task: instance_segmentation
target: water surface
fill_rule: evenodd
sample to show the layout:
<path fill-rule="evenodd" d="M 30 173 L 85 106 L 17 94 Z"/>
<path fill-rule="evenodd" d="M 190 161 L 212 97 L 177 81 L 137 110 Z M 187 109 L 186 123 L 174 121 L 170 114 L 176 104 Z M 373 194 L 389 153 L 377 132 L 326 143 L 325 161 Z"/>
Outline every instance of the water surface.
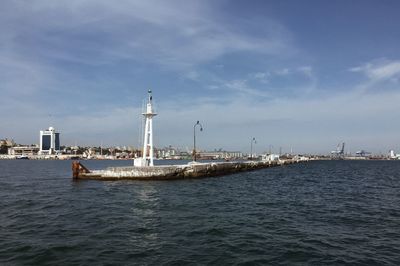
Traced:
<path fill-rule="evenodd" d="M 145 182 L 141 181 L 71 181 L 71 161 L 0 160 L 0 265 L 179 265 L 183 264 L 246 265 L 311 265 L 400 265 L 400 161 L 325 161 L 279 167 L 207 179 Z M 107 166 L 130 165 L 131 161 L 84 161 L 85 165 L 93 169 L 101 169 Z"/>

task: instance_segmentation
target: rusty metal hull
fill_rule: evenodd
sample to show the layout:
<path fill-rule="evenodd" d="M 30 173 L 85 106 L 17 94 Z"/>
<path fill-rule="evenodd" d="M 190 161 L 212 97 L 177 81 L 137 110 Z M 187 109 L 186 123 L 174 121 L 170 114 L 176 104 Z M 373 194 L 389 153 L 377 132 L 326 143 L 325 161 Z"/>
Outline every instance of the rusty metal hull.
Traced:
<path fill-rule="evenodd" d="M 73 178 L 77 180 L 81 179 L 92 180 L 170 180 L 196 178 L 211 177 L 224 175 L 247 171 L 250 171 L 265 168 L 290 164 L 297 163 L 300 161 L 288 160 L 276 162 L 260 161 L 232 162 L 210 163 L 199 163 L 183 165 L 154 166 L 152 167 L 110 167 L 104 170 L 89 170 L 80 163 L 78 162 L 73 162 Z"/>

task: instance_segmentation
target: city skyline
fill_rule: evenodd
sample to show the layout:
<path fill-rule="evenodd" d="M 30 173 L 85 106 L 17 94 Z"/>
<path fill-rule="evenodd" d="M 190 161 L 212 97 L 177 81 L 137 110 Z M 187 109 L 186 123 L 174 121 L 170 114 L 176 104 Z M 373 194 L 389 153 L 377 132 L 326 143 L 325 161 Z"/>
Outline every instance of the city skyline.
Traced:
<path fill-rule="evenodd" d="M 220 149 L 249 152 L 252 136 L 257 139 L 256 152 L 266 151 L 272 144 L 276 153 L 278 149 L 303 153 L 329 153 L 340 142 L 346 142 L 346 149 L 353 152 L 363 149 L 376 153 L 400 149 L 398 134 L 400 128 L 395 122 L 400 114 L 399 108 L 400 56 L 398 46 L 400 35 L 397 29 L 400 19 L 397 14 L 400 4 L 396 1 L 336 1 L 332 2 L 308 1 L 221 1 L 121 1 L 117 4 L 109 1 L 38 1 L 32 2 L 3 1 L 0 11 L 0 93 L 0 110 L 3 115 L 0 138 L 12 138 L 19 143 L 38 143 L 38 131 L 53 126 L 61 132 L 62 144 L 98 146 L 102 143 L 108 146 L 140 146 L 140 135 L 142 104 L 148 88 L 152 89 L 158 115 L 154 120 L 154 146 L 192 147 L 192 126 L 199 119 L 205 130 L 198 135 L 198 146 L 206 150 Z"/>

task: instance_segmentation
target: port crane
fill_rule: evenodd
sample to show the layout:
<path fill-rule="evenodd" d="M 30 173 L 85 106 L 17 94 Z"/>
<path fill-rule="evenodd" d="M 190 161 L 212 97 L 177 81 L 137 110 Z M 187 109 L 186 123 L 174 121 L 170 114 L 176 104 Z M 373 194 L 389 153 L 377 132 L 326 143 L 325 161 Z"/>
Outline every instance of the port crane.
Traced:
<path fill-rule="evenodd" d="M 331 152 L 332 155 L 339 157 L 339 158 L 344 156 L 344 152 L 345 144 L 343 141 L 341 144 L 340 142 L 337 146 L 336 150 L 332 151 Z"/>

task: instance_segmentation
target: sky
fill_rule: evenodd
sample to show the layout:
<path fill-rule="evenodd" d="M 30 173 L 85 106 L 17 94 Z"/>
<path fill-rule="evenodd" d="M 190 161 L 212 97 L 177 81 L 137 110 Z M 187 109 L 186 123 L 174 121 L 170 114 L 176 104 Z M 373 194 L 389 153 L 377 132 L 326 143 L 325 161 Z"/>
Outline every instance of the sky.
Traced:
<path fill-rule="evenodd" d="M 205 129 L 197 134 L 197 146 L 204 150 L 222 149 L 249 152 L 252 138 L 258 140 L 254 146 L 255 152 L 274 151 L 326 154 L 335 149 L 338 143 L 346 142 L 346 152 L 355 152 L 362 149 L 376 153 L 385 153 L 390 149 L 400 152 L 400 30 L 399 1 L 379 0 L 294 1 L 188 0 L 149 1 L 135 0 L 35 0 L 31 1 L 3 0 L 0 5 L 0 139 L 11 138 L 22 144 L 39 143 L 39 131 L 53 126 L 61 133 L 61 145 L 100 146 L 114 145 L 138 147 L 141 142 L 142 106 L 149 87 L 153 92 L 153 98 L 158 115 L 154 119 L 154 143 L 158 148 L 170 145 L 184 149 L 193 149 L 193 127 L 198 119 Z"/>

